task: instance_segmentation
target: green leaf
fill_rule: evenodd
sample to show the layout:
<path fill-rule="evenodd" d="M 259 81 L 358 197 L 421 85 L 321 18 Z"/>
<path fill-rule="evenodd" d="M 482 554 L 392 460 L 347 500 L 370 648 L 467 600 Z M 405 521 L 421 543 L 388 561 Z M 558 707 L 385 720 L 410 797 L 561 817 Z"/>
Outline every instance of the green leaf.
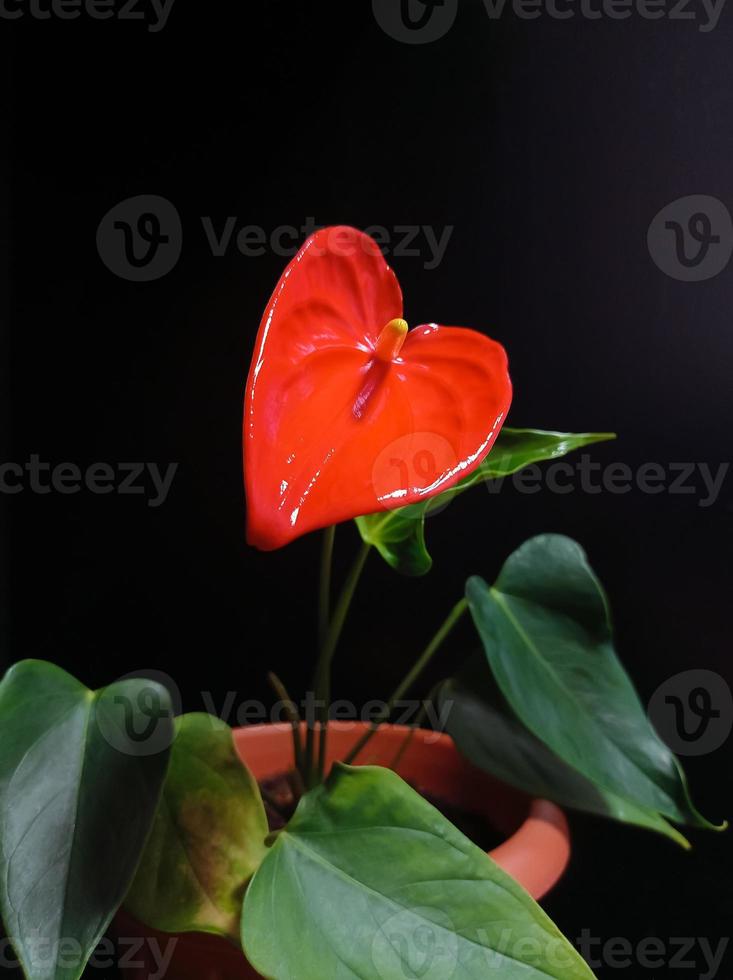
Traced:
<path fill-rule="evenodd" d="M 125 680 L 93 693 L 62 670 L 45 662 L 28 660 L 11 667 L 0 685 L 0 716 L 3 728 L 0 743 L 0 912 L 28 980 L 76 980 L 127 891 L 152 822 L 166 770 L 172 736 L 172 711 L 167 691 L 146 679 Z"/>
<path fill-rule="evenodd" d="M 493 588 L 479 578 L 469 579 L 466 590 L 469 607 L 499 688 L 521 722 L 567 764 L 585 776 L 604 794 L 611 793 L 643 810 L 656 812 L 676 822 L 709 828 L 713 826 L 694 809 L 679 762 L 654 731 L 631 682 L 618 659 L 613 646 L 608 599 L 579 545 L 567 537 L 547 534 L 529 540 L 508 558 Z"/>
<path fill-rule="evenodd" d="M 243 911 L 243 946 L 255 969 L 272 980 L 355 980 L 400 980 L 413 975 L 439 980 L 472 980 L 495 972 L 505 980 L 586 980 L 594 975 L 529 894 L 392 771 L 380 768 L 337 765 L 327 783 L 304 796 L 290 825 L 281 833 L 248 888 Z"/>
<path fill-rule="evenodd" d="M 223 935 L 239 945 L 241 909 L 245 886 L 267 851 L 264 841 L 268 833 L 267 819 L 256 781 L 237 755 L 229 726 L 209 714 L 195 713 L 176 719 L 176 734 L 169 770 L 152 830 L 135 879 L 124 905 L 134 916 L 151 927 L 164 932 L 205 932 Z"/>
<path fill-rule="evenodd" d="M 686 839 L 657 812 L 640 806 L 596 785 L 565 763 L 519 721 L 502 695 L 487 665 L 485 658 L 482 654 L 470 660 L 464 671 L 442 685 L 438 694 L 441 716 L 445 718 L 446 729 L 463 755 L 479 768 L 535 797 L 549 799 L 563 806 L 596 814 L 656 831 L 669 837 L 685 848 L 690 847 Z"/>
<path fill-rule="evenodd" d="M 432 566 L 432 559 L 426 548 L 424 522 L 426 517 L 445 507 L 456 496 L 478 483 L 506 478 L 532 464 L 562 457 L 570 452 L 592 444 L 617 438 L 611 433 L 583 433 L 577 434 L 527 429 L 514 429 L 503 427 L 490 453 L 476 470 L 453 487 L 422 502 L 405 507 L 356 518 L 356 523 L 363 540 L 376 548 L 390 566 L 405 575 L 418 576 L 426 574 Z"/>

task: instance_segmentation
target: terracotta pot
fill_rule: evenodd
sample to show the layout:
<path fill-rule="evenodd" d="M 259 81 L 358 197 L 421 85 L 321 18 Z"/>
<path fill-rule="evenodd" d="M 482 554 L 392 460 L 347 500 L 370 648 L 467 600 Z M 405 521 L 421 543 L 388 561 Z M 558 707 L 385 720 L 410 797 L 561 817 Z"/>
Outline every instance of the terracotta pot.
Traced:
<path fill-rule="evenodd" d="M 482 773 L 462 758 L 448 736 L 418 729 L 399 765 L 399 774 L 417 788 L 481 817 L 508 838 L 489 855 L 536 899 L 542 898 L 562 876 L 570 856 L 569 830 L 562 810 L 548 801 L 532 799 Z M 115 918 L 115 930 L 119 938 L 146 940 L 133 954 L 133 942 L 124 945 L 131 962 L 119 964 L 125 980 L 161 980 L 162 975 L 168 980 L 252 980 L 259 977 L 230 943 L 217 937 L 193 933 L 179 936 L 166 972 L 161 975 L 159 962 L 152 953 L 166 948 L 172 937 L 144 927 L 122 911 Z M 259 781 L 286 772 L 292 760 L 291 732 L 288 725 L 261 725 L 234 731 L 238 753 Z M 400 726 L 383 726 L 360 755 L 358 763 L 390 766 L 410 729 Z M 328 763 L 344 757 L 366 727 L 363 723 L 335 722 L 329 728 Z"/>

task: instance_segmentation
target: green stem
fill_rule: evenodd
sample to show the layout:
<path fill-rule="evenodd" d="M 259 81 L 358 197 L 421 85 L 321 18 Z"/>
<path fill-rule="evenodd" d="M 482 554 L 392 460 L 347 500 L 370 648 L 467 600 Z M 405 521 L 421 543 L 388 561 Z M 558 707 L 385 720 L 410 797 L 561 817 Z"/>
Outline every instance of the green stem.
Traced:
<path fill-rule="evenodd" d="M 319 649 L 323 648 L 327 635 L 330 618 L 330 607 L 332 564 L 336 526 L 334 525 L 325 529 L 323 537 L 320 572 L 319 603 L 318 611 Z"/>
<path fill-rule="evenodd" d="M 289 695 L 283 683 L 275 673 L 271 671 L 268 675 L 268 680 L 276 695 L 283 703 L 291 726 L 293 741 L 295 771 L 301 780 L 304 775 L 303 749 L 300 734 L 300 718 L 295 703 Z"/>
<path fill-rule="evenodd" d="M 315 742 L 315 721 L 312 725 L 307 718 L 304 770 L 303 776 L 306 788 L 311 789 L 314 783 L 313 768 L 313 761 Z"/>
<path fill-rule="evenodd" d="M 318 647 L 319 651 L 323 650 L 327 638 L 330 620 L 332 565 L 336 527 L 333 525 L 326 528 L 323 533 L 320 570 L 318 605 Z M 325 747 L 321 749 L 320 740 L 316 740 L 316 729 L 315 724 L 308 724 L 306 738 L 305 755 L 307 762 L 306 782 L 310 786 L 314 780 L 313 765 L 313 760 L 316 742 L 319 741 L 319 750 L 318 771 L 321 771 L 321 760 Z"/>
<path fill-rule="evenodd" d="M 416 732 L 420 727 L 426 716 L 428 707 L 434 700 L 438 690 L 445 681 L 439 681 L 431 690 L 426 699 L 423 700 L 420 709 L 413 722 L 410 723 L 410 729 L 399 748 L 395 756 L 387 768 L 397 772 L 406 752 L 413 740 Z"/>
<path fill-rule="evenodd" d="M 371 547 L 368 543 L 363 542 L 354 562 L 349 572 L 338 600 L 320 653 L 315 675 L 314 688 L 317 700 L 323 702 L 319 732 L 318 759 L 318 774 L 321 779 L 324 773 L 327 744 L 327 732 L 331 693 L 330 688 L 330 672 L 333 659 L 344 625 L 348 612 Z M 311 753 L 308 760 L 312 769 L 313 757 Z"/>
<path fill-rule="evenodd" d="M 455 605 L 441 626 L 408 673 L 392 695 L 377 719 L 373 721 L 369 729 L 363 734 L 344 760 L 345 764 L 351 764 L 368 743 L 378 729 L 390 716 L 395 705 L 413 685 L 467 609 L 467 602 L 464 597 Z"/>
<path fill-rule="evenodd" d="M 323 780 L 325 773 L 327 744 L 328 730 L 328 721 L 327 719 L 320 722 L 318 731 L 319 737 L 318 744 L 317 777 L 319 781 Z"/>

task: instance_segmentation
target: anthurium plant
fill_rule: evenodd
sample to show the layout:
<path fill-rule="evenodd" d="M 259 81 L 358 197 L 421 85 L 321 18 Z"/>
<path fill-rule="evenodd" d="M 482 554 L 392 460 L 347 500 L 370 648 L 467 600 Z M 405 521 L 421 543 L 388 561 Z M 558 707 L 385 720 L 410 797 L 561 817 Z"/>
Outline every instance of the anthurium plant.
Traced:
<path fill-rule="evenodd" d="M 399 700 L 417 684 L 425 668 L 455 640 L 454 627 L 464 618 L 475 626 L 475 642 L 446 658 L 448 678 L 432 694 L 458 750 L 479 769 L 526 793 L 662 834 L 687 848 L 680 826 L 712 828 L 692 803 L 680 764 L 653 729 L 614 647 L 609 601 L 580 544 L 554 533 L 533 537 L 508 556 L 494 582 L 476 573 L 436 617 L 436 634 L 386 696 L 385 708 L 332 766 L 327 764 L 333 662 L 350 605 L 368 556 L 383 562 L 383 575 L 425 576 L 433 565 L 425 537 L 426 521 L 471 487 L 614 437 L 607 433 L 569 433 L 506 426 L 512 392 L 505 350 L 479 331 L 433 324 L 407 328 L 398 281 L 372 239 L 351 228 L 328 228 L 311 237 L 285 271 L 264 311 L 246 388 L 243 437 L 248 543 L 264 552 L 284 546 L 301 535 L 319 531 L 323 540 L 312 687 L 319 714 L 303 719 L 279 676 L 270 676 L 276 694 L 287 707 L 293 751 L 282 772 L 292 797 L 289 812 L 246 769 L 226 723 L 202 713 L 173 718 L 168 691 L 146 679 L 127 679 L 93 692 L 53 664 L 25 660 L 10 669 L 0 684 L 0 911 L 27 980 L 76 980 L 120 905 L 145 926 L 167 933 L 204 932 L 227 938 L 262 976 L 276 980 L 397 980 L 410 975 L 407 955 L 416 929 L 439 937 L 440 977 L 471 980 L 497 969 L 508 980 L 581 980 L 593 974 L 525 890 L 394 768 L 355 764 Z M 359 544 L 350 572 L 337 584 L 330 574 L 336 524 L 354 520 Z"/>

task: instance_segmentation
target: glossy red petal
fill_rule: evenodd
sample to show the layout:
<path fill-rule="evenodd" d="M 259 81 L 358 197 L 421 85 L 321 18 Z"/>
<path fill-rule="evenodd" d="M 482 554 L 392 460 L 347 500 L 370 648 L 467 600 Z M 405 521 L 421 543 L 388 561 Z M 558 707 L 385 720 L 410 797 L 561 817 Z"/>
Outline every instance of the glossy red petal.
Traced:
<path fill-rule="evenodd" d="M 413 503 L 450 486 L 469 473 L 485 458 L 506 416 L 512 396 L 504 348 L 478 332 L 456 327 L 421 326 L 408 333 L 398 357 L 386 362 L 374 356 L 378 339 L 386 324 L 402 315 L 402 301 L 398 283 L 371 238 L 353 229 L 331 227 L 311 237 L 285 271 L 264 314 L 247 385 L 244 425 L 245 476 L 248 507 L 248 542 L 264 550 L 274 549 L 305 533 L 364 514 Z"/>

